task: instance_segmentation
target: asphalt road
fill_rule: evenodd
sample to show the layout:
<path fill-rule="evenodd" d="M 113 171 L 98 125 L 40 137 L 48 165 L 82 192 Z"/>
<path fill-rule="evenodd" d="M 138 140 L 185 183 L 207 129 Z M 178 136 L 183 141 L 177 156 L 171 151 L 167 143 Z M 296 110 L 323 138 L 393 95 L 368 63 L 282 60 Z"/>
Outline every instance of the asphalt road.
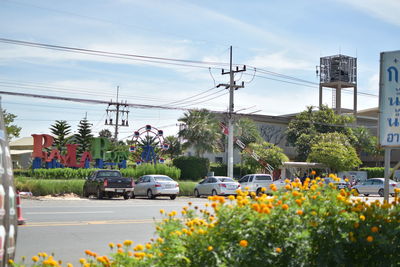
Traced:
<path fill-rule="evenodd" d="M 161 197 L 155 200 L 141 199 L 133 199 L 127 200 L 119 199 L 105 200 L 89 199 L 43 199 L 39 200 L 23 199 L 22 204 L 23 216 L 27 224 L 18 227 L 16 262 L 20 260 L 22 256 L 26 256 L 28 260 L 39 252 L 54 253 L 57 260 L 61 260 L 65 263 L 70 262 L 79 267 L 78 260 L 85 256 L 84 250 L 88 249 L 103 255 L 109 254 L 110 250 L 108 246 L 108 242 L 120 243 L 128 239 L 132 240 L 136 243 L 144 243 L 155 236 L 155 220 L 163 219 L 158 211 L 163 208 L 167 213 L 173 210 L 180 211 L 190 201 L 195 205 L 202 206 L 208 201 L 204 198 L 200 199 L 194 199 L 182 197 L 174 200 Z"/>

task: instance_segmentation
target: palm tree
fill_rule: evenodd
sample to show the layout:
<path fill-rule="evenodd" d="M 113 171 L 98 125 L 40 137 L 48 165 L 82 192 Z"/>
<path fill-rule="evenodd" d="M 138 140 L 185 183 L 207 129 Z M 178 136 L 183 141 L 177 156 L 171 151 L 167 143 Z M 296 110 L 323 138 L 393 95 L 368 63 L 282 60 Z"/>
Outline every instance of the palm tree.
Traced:
<path fill-rule="evenodd" d="M 170 136 L 165 137 L 165 141 L 169 146 L 169 148 L 164 152 L 172 159 L 173 159 L 181 155 L 182 153 L 182 145 L 178 138 L 175 136 L 172 135 Z"/>
<path fill-rule="evenodd" d="M 219 142 L 222 134 L 219 126 L 214 114 L 209 111 L 205 109 L 193 109 L 195 110 L 190 110 L 184 113 L 183 117 L 179 118 L 178 121 L 185 123 L 185 128 L 179 131 L 178 136 L 186 140 L 186 143 L 183 144 L 185 148 L 192 146 L 195 150 L 198 157 L 202 156 L 206 152 L 212 152 L 218 149 Z"/>

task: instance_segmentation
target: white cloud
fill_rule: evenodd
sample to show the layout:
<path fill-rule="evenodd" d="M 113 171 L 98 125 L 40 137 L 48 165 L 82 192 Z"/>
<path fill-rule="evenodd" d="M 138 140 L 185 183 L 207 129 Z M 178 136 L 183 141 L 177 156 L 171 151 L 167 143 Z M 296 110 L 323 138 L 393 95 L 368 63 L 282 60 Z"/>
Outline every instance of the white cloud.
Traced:
<path fill-rule="evenodd" d="M 279 52 L 270 54 L 260 54 L 251 59 L 247 63 L 248 65 L 255 66 L 261 68 L 266 68 L 276 70 L 314 70 L 315 68 L 314 63 L 300 59 L 296 59 L 291 57 L 284 51 Z"/>
<path fill-rule="evenodd" d="M 361 10 L 369 15 L 400 27 L 400 18 L 399 14 L 400 8 L 400 1 L 396 0 L 350 0 L 352 1 L 346 0 L 338 0 L 341 2 L 352 6 L 357 9 Z"/>

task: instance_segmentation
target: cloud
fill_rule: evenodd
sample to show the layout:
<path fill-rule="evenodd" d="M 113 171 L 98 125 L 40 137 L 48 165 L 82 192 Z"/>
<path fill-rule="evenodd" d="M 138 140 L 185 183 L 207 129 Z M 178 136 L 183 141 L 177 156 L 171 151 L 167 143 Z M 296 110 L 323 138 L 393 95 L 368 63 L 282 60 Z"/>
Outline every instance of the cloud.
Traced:
<path fill-rule="evenodd" d="M 266 68 L 276 70 L 314 70 L 316 65 L 311 62 L 299 59 L 292 58 L 284 51 L 274 53 L 270 54 L 260 54 L 254 57 L 247 62 L 248 65 L 255 66 L 261 68 Z"/>
<path fill-rule="evenodd" d="M 352 1 L 344 0 L 338 0 L 341 2 L 350 5 L 359 10 L 373 17 L 377 18 L 393 25 L 400 26 L 400 18 L 399 14 L 400 6 L 400 1 L 396 0 L 350 0 Z"/>

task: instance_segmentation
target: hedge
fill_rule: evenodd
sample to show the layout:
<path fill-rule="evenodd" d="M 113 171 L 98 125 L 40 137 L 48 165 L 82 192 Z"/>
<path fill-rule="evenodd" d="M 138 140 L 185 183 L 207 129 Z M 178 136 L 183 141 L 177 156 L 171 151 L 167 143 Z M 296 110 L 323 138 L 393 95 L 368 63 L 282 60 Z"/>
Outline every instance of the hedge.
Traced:
<path fill-rule="evenodd" d="M 360 171 L 367 171 L 367 175 L 368 179 L 371 178 L 383 178 L 384 176 L 384 167 L 363 167 L 365 168 L 360 168 Z"/>
<path fill-rule="evenodd" d="M 214 175 L 219 176 L 227 176 L 227 165 L 225 164 L 219 164 L 217 165 L 215 164 L 210 166 L 210 172 L 214 172 Z M 246 166 L 234 165 L 233 172 L 234 173 L 234 177 L 241 177 L 247 174 L 252 173 L 252 170 Z"/>
<path fill-rule="evenodd" d="M 209 160 L 205 158 L 194 157 L 190 156 L 183 156 L 177 158 L 173 160 L 173 165 L 181 170 L 180 180 L 198 180 L 203 178 L 207 175 L 209 168 L 209 164 L 210 166 Z"/>

